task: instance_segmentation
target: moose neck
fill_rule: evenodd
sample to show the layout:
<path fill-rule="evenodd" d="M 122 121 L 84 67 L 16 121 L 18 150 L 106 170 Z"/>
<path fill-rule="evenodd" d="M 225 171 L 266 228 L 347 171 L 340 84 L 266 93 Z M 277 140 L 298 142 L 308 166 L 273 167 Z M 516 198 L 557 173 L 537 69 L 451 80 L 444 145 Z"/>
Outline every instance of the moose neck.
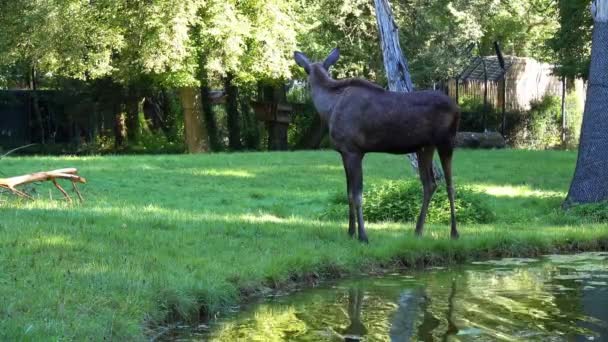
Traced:
<path fill-rule="evenodd" d="M 325 71 L 318 68 L 313 68 L 309 78 L 311 89 L 312 100 L 313 100 L 315 107 L 321 117 L 325 122 L 329 122 L 334 105 L 339 98 L 340 92 L 337 88 L 338 82 L 332 79 Z"/>

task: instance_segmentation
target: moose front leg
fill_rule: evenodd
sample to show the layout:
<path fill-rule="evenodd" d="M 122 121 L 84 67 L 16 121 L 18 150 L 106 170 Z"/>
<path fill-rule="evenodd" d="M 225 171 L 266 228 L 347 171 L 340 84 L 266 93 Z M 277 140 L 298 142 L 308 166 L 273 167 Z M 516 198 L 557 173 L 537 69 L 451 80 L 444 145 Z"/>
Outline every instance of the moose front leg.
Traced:
<path fill-rule="evenodd" d="M 348 183 L 349 200 L 351 211 L 351 217 L 352 219 L 353 206 L 357 221 L 358 231 L 358 239 L 362 242 L 368 243 L 368 239 L 366 234 L 363 217 L 362 206 L 363 175 L 362 172 L 362 161 L 363 155 L 358 153 L 344 153 L 344 164 L 347 171 Z"/>
<path fill-rule="evenodd" d="M 351 188 L 349 174 L 347 166 L 347 160 L 345 154 L 341 153 L 344 168 L 346 177 L 347 193 L 348 200 L 349 204 L 349 226 L 348 233 L 351 238 L 355 236 L 356 230 L 356 214 L 354 204 L 351 200 L 350 189 Z"/>

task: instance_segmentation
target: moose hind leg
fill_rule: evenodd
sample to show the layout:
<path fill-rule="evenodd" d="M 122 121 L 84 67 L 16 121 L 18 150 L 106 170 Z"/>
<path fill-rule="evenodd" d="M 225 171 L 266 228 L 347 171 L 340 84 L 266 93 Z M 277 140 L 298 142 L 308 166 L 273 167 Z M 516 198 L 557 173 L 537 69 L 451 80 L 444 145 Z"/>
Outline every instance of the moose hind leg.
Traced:
<path fill-rule="evenodd" d="M 362 208 L 363 175 L 362 172 L 362 161 L 363 155 L 356 153 L 345 154 L 344 158 L 349 180 L 349 201 L 354 208 L 358 227 L 358 239 L 362 242 L 368 243 L 368 240 L 365 229 Z"/>
<path fill-rule="evenodd" d="M 450 204 L 451 222 L 451 239 L 459 239 L 459 234 L 457 228 L 455 214 L 454 193 L 454 189 L 452 181 L 452 165 L 453 147 L 450 145 L 446 146 L 439 146 L 438 151 L 440 158 L 445 177 L 446 184 L 446 188 Z"/>
<path fill-rule="evenodd" d="M 420 213 L 418 219 L 415 232 L 418 237 L 422 235 L 430 201 L 434 192 L 436 189 L 436 185 L 432 169 L 432 162 L 434 151 L 434 147 L 424 147 L 417 152 L 419 171 L 420 178 L 423 186 L 423 200 Z"/>
<path fill-rule="evenodd" d="M 346 156 L 343 152 L 341 154 L 346 177 L 347 193 L 349 205 L 349 224 L 348 233 L 351 238 L 355 236 L 356 230 L 356 213 L 354 204 L 352 200 L 351 189 L 351 180 L 349 176 L 348 167 L 348 161 Z"/>

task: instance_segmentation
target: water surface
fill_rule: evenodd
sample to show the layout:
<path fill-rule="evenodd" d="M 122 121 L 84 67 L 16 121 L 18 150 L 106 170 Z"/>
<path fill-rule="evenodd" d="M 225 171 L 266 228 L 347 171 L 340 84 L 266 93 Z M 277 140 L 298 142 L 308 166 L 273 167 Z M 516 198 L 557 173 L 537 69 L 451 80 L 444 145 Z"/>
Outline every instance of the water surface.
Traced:
<path fill-rule="evenodd" d="M 283 297 L 270 298 L 243 308 L 239 312 L 207 325 L 179 330 L 169 338 L 187 341 L 207 340 L 216 341 L 414 341 L 608 341 L 608 253 L 595 252 L 572 255 L 550 255 L 535 259 L 507 259 L 483 262 L 447 269 L 439 268 L 423 271 L 347 280 Z"/>

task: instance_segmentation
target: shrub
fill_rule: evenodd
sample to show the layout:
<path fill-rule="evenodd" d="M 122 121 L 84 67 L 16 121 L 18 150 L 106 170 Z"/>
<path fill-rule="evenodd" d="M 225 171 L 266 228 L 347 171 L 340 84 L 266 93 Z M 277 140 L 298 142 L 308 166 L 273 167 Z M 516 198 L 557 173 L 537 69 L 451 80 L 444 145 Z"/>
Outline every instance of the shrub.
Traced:
<path fill-rule="evenodd" d="M 405 181 L 389 181 L 384 183 L 373 185 L 364 193 L 364 202 L 363 209 L 366 220 L 372 222 L 392 221 L 397 222 L 415 222 L 418 217 L 422 202 L 422 186 L 419 181 L 413 179 Z M 475 223 L 488 223 L 494 220 L 494 215 L 484 203 L 480 195 L 467 186 L 457 186 L 455 204 L 458 223 L 470 224 Z M 431 223 L 440 223 L 445 224 L 450 222 L 450 208 L 445 187 L 440 184 L 432 199 L 429 209 L 426 222 Z M 323 218 L 341 220 L 348 219 L 348 202 L 344 190 L 334 195 L 330 201 L 330 205 L 321 216 Z"/>
<path fill-rule="evenodd" d="M 510 142 L 513 146 L 518 148 L 541 149 L 549 149 L 561 147 L 573 148 L 577 148 L 580 132 L 580 127 L 582 120 L 582 106 L 578 103 L 578 99 L 575 93 L 570 93 L 566 98 L 567 125 L 566 130 L 566 134 L 567 138 L 564 145 L 561 140 L 562 131 L 561 104 L 561 97 L 548 95 L 536 101 L 530 103 L 531 107 L 529 111 L 520 113 L 514 127 L 511 129 Z"/>
<path fill-rule="evenodd" d="M 559 223 L 577 224 L 586 223 L 608 223 L 608 201 L 598 202 L 600 203 L 577 204 L 563 211 L 561 211 L 556 220 Z"/>
<path fill-rule="evenodd" d="M 543 98 L 530 102 L 530 111 L 523 113 L 523 117 L 515 131 L 513 142 L 516 147 L 539 149 L 553 148 L 558 147 L 561 143 L 561 123 L 560 119 L 561 113 L 561 107 L 560 98 L 555 96 L 544 96 Z"/>

